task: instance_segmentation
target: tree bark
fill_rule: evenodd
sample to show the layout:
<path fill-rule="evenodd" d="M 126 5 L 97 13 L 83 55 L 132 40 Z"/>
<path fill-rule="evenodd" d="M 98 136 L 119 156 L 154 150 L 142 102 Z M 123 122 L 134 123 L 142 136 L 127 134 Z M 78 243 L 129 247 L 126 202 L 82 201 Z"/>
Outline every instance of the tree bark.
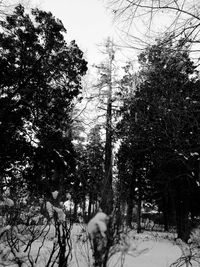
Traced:
<path fill-rule="evenodd" d="M 164 227 L 164 231 L 167 231 L 168 233 L 169 229 L 169 214 L 168 205 L 168 201 L 166 197 L 167 196 L 163 196 L 163 213 Z"/>
<path fill-rule="evenodd" d="M 176 221 L 178 238 L 179 238 L 186 242 L 188 241 L 190 234 L 189 214 L 189 193 L 190 193 L 188 188 L 186 188 L 186 184 L 181 184 L 181 182 L 180 181 L 179 187 L 177 187 L 175 199 L 176 203 L 175 207 L 176 211 Z"/>
<path fill-rule="evenodd" d="M 137 233 L 141 233 L 141 216 L 142 196 L 141 180 L 139 179 L 141 179 L 139 176 L 138 181 L 138 202 L 137 217 Z"/>
<path fill-rule="evenodd" d="M 131 179 L 129 191 L 129 194 L 127 202 L 128 207 L 127 210 L 127 224 L 131 229 L 132 227 L 133 211 L 134 204 L 135 188 L 134 177 L 131 178 Z"/>
<path fill-rule="evenodd" d="M 179 238 L 186 242 L 188 241 L 190 234 L 189 214 L 189 209 L 188 211 L 187 203 L 184 202 L 186 201 L 180 201 L 179 205 L 177 205 L 176 213 L 177 231 L 178 238 Z"/>
<path fill-rule="evenodd" d="M 91 218 L 92 204 L 92 195 L 93 194 L 89 193 L 89 200 L 88 209 L 88 213 L 87 220 L 89 221 Z"/>
<path fill-rule="evenodd" d="M 107 51 L 109 56 L 108 77 L 108 87 L 107 104 L 106 125 L 106 133 L 105 154 L 105 175 L 103 188 L 102 193 L 102 198 L 101 207 L 103 211 L 107 214 L 111 214 L 113 209 L 113 196 L 112 181 L 113 177 L 112 168 L 112 134 L 113 136 L 112 129 L 112 67 L 114 56 L 113 45 L 112 41 L 108 40 L 107 48 L 108 50 Z"/>

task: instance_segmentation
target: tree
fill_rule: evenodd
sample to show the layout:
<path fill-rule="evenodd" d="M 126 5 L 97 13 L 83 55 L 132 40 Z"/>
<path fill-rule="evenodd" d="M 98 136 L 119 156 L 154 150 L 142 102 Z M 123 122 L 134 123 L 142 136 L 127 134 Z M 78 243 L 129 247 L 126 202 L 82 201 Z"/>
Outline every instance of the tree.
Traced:
<path fill-rule="evenodd" d="M 86 145 L 86 149 L 88 153 L 88 157 L 89 177 L 89 200 L 88 217 L 91 216 L 91 204 L 93 204 L 97 203 L 97 207 L 99 201 L 101 197 L 101 191 L 98 190 L 103 187 L 104 177 L 105 174 L 104 169 L 104 150 L 103 143 L 101 137 L 100 127 L 97 124 L 90 132 L 88 138 L 88 144 Z"/>
<path fill-rule="evenodd" d="M 189 192 L 194 192 L 195 178 L 193 174 L 193 168 L 190 162 L 191 157 L 195 151 L 199 155 L 196 150 L 199 146 L 199 138 L 197 137 L 199 130 L 199 116 L 194 115 L 198 104 L 195 99 L 198 98 L 197 93 L 199 81 L 195 73 L 195 66 L 189 57 L 186 46 L 182 46 L 182 39 L 175 45 L 171 42 L 162 40 L 153 45 L 148 47 L 139 57 L 141 68 L 140 74 L 141 78 L 134 95 L 126 109 L 121 123 L 122 131 L 126 128 L 128 134 L 124 134 L 124 138 L 126 145 L 136 152 L 142 152 L 143 156 L 142 162 L 148 162 L 144 169 L 147 174 L 146 178 L 154 177 L 150 186 L 151 192 L 150 196 L 155 200 L 162 199 L 163 195 L 172 203 L 176 214 L 177 230 L 180 238 L 187 240 L 190 232 L 185 231 L 188 225 L 189 213 L 192 208 L 192 202 L 189 196 Z M 151 176 L 151 172 L 155 167 L 159 174 Z M 181 48 L 175 52 L 174 46 Z M 162 174 L 158 171 L 164 168 L 165 170 Z M 141 165 L 141 162 L 136 169 L 138 171 Z M 163 167 L 168 164 L 167 168 Z"/>
<path fill-rule="evenodd" d="M 101 196 L 101 189 L 103 185 L 104 175 L 104 151 L 103 142 L 100 135 L 100 127 L 101 126 L 97 125 L 89 131 L 87 143 L 86 145 L 77 144 L 76 148 L 77 154 L 77 174 L 80 186 L 79 187 L 79 192 L 81 193 L 84 203 L 88 198 L 87 220 L 91 219 L 92 213 L 98 210 L 99 203 Z M 92 210 L 92 205 L 96 208 Z"/>
<path fill-rule="evenodd" d="M 113 168 L 112 159 L 113 161 L 112 148 L 112 142 L 113 138 L 112 129 L 112 89 L 113 91 L 112 84 L 112 64 L 114 56 L 113 43 L 109 40 L 108 39 L 107 48 L 109 58 L 107 72 L 108 73 L 104 73 L 105 77 L 106 78 L 104 82 L 107 84 L 108 90 L 107 100 L 106 121 L 106 128 L 105 159 L 105 177 L 104 181 L 105 181 L 103 190 L 102 195 L 102 205 L 101 203 L 103 210 L 108 214 L 112 213 L 113 205 L 113 191 L 112 187 L 113 173 L 112 166 Z"/>
<path fill-rule="evenodd" d="M 114 84 L 114 57 L 115 53 L 114 48 L 113 41 L 108 38 L 104 47 L 106 56 L 107 56 L 106 60 L 99 65 L 95 67 L 99 70 L 99 77 L 97 82 L 96 87 L 99 91 L 99 97 L 101 104 L 100 109 L 103 110 L 103 115 L 105 118 L 104 126 L 105 128 L 105 161 L 104 165 L 105 171 L 104 184 L 102 190 L 102 200 L 100 205 L 102 210 L 107 214 L 111 213 L 113 209 L 113 187 L 112 189 L 113 181 L 113 154 L 112 150 L 113 146 L 113 101 L 114 92 L 113 94 Z"/>
<path fill-rule="evenodd" d="M 146 133 L 143 124 L 143 120 L 142 116 L 138 121 L 138 110 L 135 98 L 135 94 L 136 86 L 138 86 L 139 79 L 138 75 L 133 72 L 131 63 L 128 63 L 124 69 L 125 73 L 120 84 L 123 105 L 120 112 L 122 118 L 117 125 L 117 136 L 120 141 L 120 147 L 117 154 L 118 176 L 118 190 L 122 200 L 127 204 L 126 219 L 128 225 L 132 228 L 133 214 L 133 208 L 135 207 L 137 211 L 136 217 L 137 221 L 137 229 L 139 233 L 141 230 L 141 217 L 142 199 L 147 201 L 149 192 L 147 190 L 149 186 L 147 174 L 148 174 L 150 158 L 149 157 L 149 148 L 146 141 Z"/>
<path fill-rule="evenodd" d="M 41 185 L 43 185 L 42 193 L 49 194 L 49 192 L 58 188 L 63 194 L 66 187 L 70 186 L 75 166 L 73 153 L 73 146 L 71 142 L 71 113 L 73 106 L 73 100 L 79 93 L 81 89 L 81 78 L 85 73 L 87 69 L 87 63 L 83 58 L 83 54 L 74 41 L 67 45 L 64 39 L 65 28 L 60 20 L 54 18 L 52 14 L 37 9 L 33 9 L 30 15 L 26 14 L 23 6 L 19 5 L 15 9 L 13 14 L 6 17 L 6 21 L 1 21 L 0 46 L 0 67 L 1 71 L 0 94 L 0 100 L 1 104 L 0 117 L 1 154 L 0 158 L 1 162 L 1 175 L 5 176 L 6 172 L 12 172 L 13 167 L 16 163 L 22 166 L 24 176 L 32 189 L 41 191 Z"/>
<path fill-rule="evenodd" d="M 127 204 L 126 219 L 128 225 L 132 228 L 133 216 L 133 208 L 136 207 L 137 214 L 135 214 L 137 221 L 137 231 L 140 232 L 141 230 L 141 216 L 142 200 L 147 202 L 151 200 L 151 196 L 150 192 L 151 184 L 148 176 L 150 169 L 151 162 L 150 153 L 150 148 L 147 143 L 145 139 L 146 138 L 145 134 L 142 130 L 143 125 L 139 126 L 135 120 L 135 118 L 132 120 L 130 116 L 128 120 L 127 116 L 128 121 L 124 124 L 125 120 L 118 124 L 119 133 L 119 137 L 121 140 L 120 148 L 117 154 L 118 172 L 119 195 L 122 196 L 122 200 Z"/>
<path fill-rule="evenodd" d="M 150 43 L 149 37 L 154 39 L 156 37 L 160 37 L 169 32 L 174 33 L 175 42 L 182 37 L 184 37 L 184 42 L 188 42 L 193 44 L 193 51 L 199 51 L 199 47 L 195 45 L 200 42 L 199 35 L 199 10 L 198 1 L 181 0 L 163 1 L 141 0 L 143 1 L 131 0 L 132 1 L 126 0 L 121 1 L 115 0 L 108 0 L 108 5 L 112 10 L 114 14 L 117 19 L 123 19 L 122 21 L 126 23 L 126 29 L 129 29 L 130 38 L 133 42 L 129 45 L 140 49 L 145 47 L 146 43 Z M 131 33 L 131 27 L 137 31 L 135 24 L 143 28 L 142 35 L 138 33 Z M 162 22 L 161 22 L 160 18 L 162 18 Z"/>

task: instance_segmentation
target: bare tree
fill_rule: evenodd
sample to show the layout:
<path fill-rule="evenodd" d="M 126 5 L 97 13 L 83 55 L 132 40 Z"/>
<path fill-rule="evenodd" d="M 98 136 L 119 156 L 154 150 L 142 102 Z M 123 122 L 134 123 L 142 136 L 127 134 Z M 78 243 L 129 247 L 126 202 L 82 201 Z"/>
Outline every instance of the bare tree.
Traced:
<path fill-rule="evenodd" d="M 196 52 L 200 50 L 199 42 L 200 44 L 200 5 L 198 0 L 192 1 L 188 0 L 117 0 L 108 0 L 108 5 L 114 14 L 114 18 L 123 22 L 124 33 L 128 33 L 129 37 L 132 41 L 131 45 L 137 48 L 141 48 L 151 40 L 166 34 L 167 33 L 174 33 L 173 38 L 177 39 L 183 38 L 185 42 L 191 43 L 192 47 L 191 51 Z"/>

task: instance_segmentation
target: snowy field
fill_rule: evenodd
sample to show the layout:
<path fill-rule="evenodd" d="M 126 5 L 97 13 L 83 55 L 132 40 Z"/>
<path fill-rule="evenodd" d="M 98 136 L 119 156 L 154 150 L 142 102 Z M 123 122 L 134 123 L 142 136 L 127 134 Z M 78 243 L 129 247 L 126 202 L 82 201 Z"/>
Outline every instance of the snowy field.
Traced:
<path fill-rule="evenodd" d="M 135 231 L 131 231 L 126 236 L 123 242 L 118 247 L 116 251 L 109 261 L 108 266 L 113 267 L 167 267 L 171 266 L 176 267 L 183 266 L 191 266 L 195 267 L 200 266 L 198 262 L 191 261 L 192 265 L 186 264 L 183 259 L 189 258 L 190 252 L 188 248 L 184 250 L 182 245 L 175 242 L 175 234 L 171 233 L 166 233 L 146 231 L 141 234 L 137 234 Z M 70 262 L 69 266 L 74 267 L 92 267 L 92 253 L 90 248 L 90 244 L 87 238 L 87 233 L 84 231 L 85 227 L 77 224 L 73 226 L 71 239 L 73 245 L 72 254 L 73 256 Z M 54 240 L 54 228 L 52 227 L 39 253 L 39 259 L 34 267 L 43 267 L 46 265 L 48 257 L 53 246 Z M 38 252 L 38 248 L 42 245 L 40 240 L 36 240 L 33 244 L 30 255 L 35 258 Z M 5 261 L 3 266 L 17 267 L 19 265 L 9 263 Z M 32 265 L 24 263 L 21 267 L 27 267 Z M 26 255 L 21 254 L 20 257 L 26 257 Z M 183 260 L 178 260 L 181 256 Z M 172 265 L 175 261 L 177 264 Z"/>
<path fill-rule="evenodd" d="M 181 250 L 174 242 L 167 239 L 169 235 L 157 235 L 156 233 L 152 233 L 144 233 L 136 236 L 132 240 L 132 244 L 129 251 L 125 255 L 124 263 L 123 267 L 130 267 L 134 266 L 143 267 L 165 267 L 170 266 L 170 264 L 176 261 L 181 255 Z M 112 264 L 109 266 L 121 266 L 119 262 L 117 265 Z M 132 233 L 133 237 L 134 237 L 134 233 Z M 112 261 L 114 261 L 115 256 Z"/>

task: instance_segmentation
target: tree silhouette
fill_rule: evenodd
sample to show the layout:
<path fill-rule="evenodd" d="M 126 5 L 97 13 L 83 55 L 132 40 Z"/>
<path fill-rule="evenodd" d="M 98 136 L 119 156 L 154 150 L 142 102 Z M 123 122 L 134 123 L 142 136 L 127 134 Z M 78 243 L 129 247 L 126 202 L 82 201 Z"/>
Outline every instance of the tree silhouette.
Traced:
<path fill-rule="evenodd" d="M 26 14 L 23 6 L 19 5 L 15 9 L 13 14 L 6 17 L 6 20 L 1 21 L 0 46 L 0 66 L 1 70 L 0 97 L 1 106 L 0 110 L 1 162 L 1 173 L 3 177 L 8 171 L 10 176 L 13 171 L 13 166 L 17 164 L 22 166 L 23 173 L 31 188 L 40 191 L 46 192 L 56 189 L 63 191 L 65 187 L 70 185 L 70 181 L 75 166 L 73 158 L 73 146 L 71 142 L 71 113 L 73 106 L 72 101 L 79 93 L 81 89 L 81 78 L 85 73 L 87 69 L 87 63 L 83 58 L 83 54 L 74 41 L 67 45 L 64 38 L 64 35 L 66 31 L 61 21 L 54 18 L 52 14 L 37 9 L 33 9 L 30 15 Z"/>
<path fill-rule="evenodd" d="M 157 204 L 162 199 L 171 204 L 164 210 L 169 213 L 169 206 L 176 214 L 177 230 L 180 237 L 187 241 L 190 232 L 184 230 L 188 227 L 189 212 L 191 211 L 191 201 L 189 194 L 193 194 L 195 181 L 194 170 L 193 166 L 190 162 L 194 152 L 198 155 L 199 139 L 197 136 L 199 131 L 199 116 L 195 116 L 198 96 L 198 76 L 195 76 L 195 67 L 193 63 L 186 52 L 187 48 L 180 45 L 181 41 L 175 45 L 171 42 L 158 41 L 156 44 L 148 47 L 139 57 L 141 65 L 140 75 L 141 75 L 140 81 L 129 103 L 124 105 L 125 111 L 123 114 L 123 118 L 118 127 L 122 133 L 122 137 L 123 142 L 130 151 L 143 155 L 136 170 L 138 172 L 141 167 L 145 170 L 145 177 L 146 184 L 150 191 L 149 197 L 157 201 Z M 179 50 L 174 50 L 174 45 L 181 46 Z M 157 174 L 151 174 L 156 168 Z M 133 159 L 132 152 L 128 158 Z M 147 183 L 150 178 L 151 184 Z M 140 177 L 144 176 L 141 172 Z M 181 207 L 179 203 L 183 203 Z M 164 168 L 167 164 L 168 167 Z"/>

